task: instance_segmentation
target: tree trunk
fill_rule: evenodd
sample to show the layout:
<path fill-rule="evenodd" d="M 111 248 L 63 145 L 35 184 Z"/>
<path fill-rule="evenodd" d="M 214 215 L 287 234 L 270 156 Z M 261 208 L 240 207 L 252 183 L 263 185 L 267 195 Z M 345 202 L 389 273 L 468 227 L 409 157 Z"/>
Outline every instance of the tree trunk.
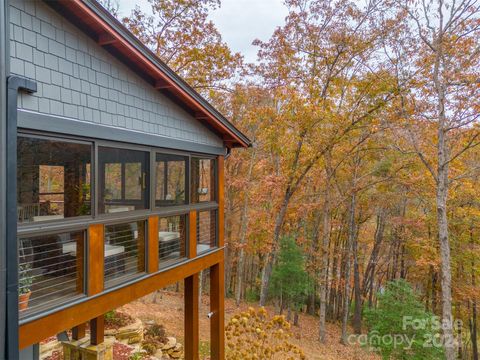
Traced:
<path fill-rule="evenodd" d="M 348 319 L 349 315 L 350 295 L 351 290 L 350 289 L 351 256 L 352 246 L 355 235 L 355 218 L 356 196 L 354 191 L 351 196 L 351 200 L 349 212 L 349 229 L 348 238 L 346 246 L 345 276 L 344 278 L 345 282 L 345 290 L 343 296 L 343 306 L 342 327 L 341 342 L 344 346 L 348 344 L 347 333 Z"/>
<path fill-rule="evenodd" d="M 277 215 L 275 224 L 272 248 L 267 257 L 265 265 L 263 268 L 262 274 L 260 294 L 260 306 L 265 306 L 268 294 L 269 287 L 271 275 L 273 270 L 273 266 L 276 258 L 276 253 L 279 240 L 289 202 L 292 194 L 287 190 L 279 212 Z"/>
<path fill-rule="evenodd" d="M 236 287 L 236 292 L 235 296 L 236 302 L 236 306 L 239 307 L 242 296 L 243 281 L 244 277 L 245 261 L 245 250 L 246 238 L 248 227 L 248 212 L 249 202 L 248 193 L 245 194 L 241 218 L 240 239 L 240 248 L 238 264 L 237 272 Z M 250 162 L 248 172 L 247 179 L 249 183 L 251 179 L 256 156 L 256 150 L 254 149 Z"/>
<path fill-rule="evenodd" d="M 299 325 L 299 315 L 298 310 L 295 310 L 294 313 L 294 318 L 293 325 L 298 327 Z"/>
<path fill-rule="evenodd" d="M 478 344 L 477 331 L 477 310 L 476 301 L 472 301 L 472 315 L 470 321 L 470 331 L 472 346 L 472 359 L 475 360 L 479 360 Z"/>
<path fill-rule="evenodd" d="M 325 156 L 326 160 L 326 179 L 324 199 L 324 204 L 322 216 L 323 223 L 322 252 L 322 257 L 320 273 L 320 299 L 319 322 L 319 339 L 322 344 L 326 344 L 326 318 L 328 275 L 328 269 L 329 249 L 331 225 L 330 226 L 331 212 L 330 214 L 331 191 L 330 187 L 332 174 L 331 163 L 331 155 L 328 151 Z"/>
<path fill-rule="evenodd" d="M 438 7 L 439 21 L 438 34 L 435 38 L 435 60 L 433 72 L 433 81 L 437 98 L 438 129 L 437 160 L 436 200 L 437 212 L 438 238 L 439 239 L 441 262 L 442 307 L 442 318 L 446 360 L 455 360 L 455 350 L 453 332 L 452 309 L 451 280 L 451 260 L 448 228 L 447 207 L 447 202 L 449 182 L 449 145 L 447 139 L 447 135 L 448 127 L 445 110 L 445 85 L 442 78 L 442 73 L 444 65 L 443 36 L 444 36 L 443 21 L 443 13 L 442 2 L 440 2 Z"/>
<path fill-rule="evenodd" d="M 383 208 L 378 211 L 376 224 L 376 228 L 374 240 L 374 246 L 370 255 L 370 258 L 368 263 L 364 274 L 363 285 L 363 293 L 365 297 L 368 295 L 368 306 L 372 307 L 373 303 L 375 276 L 378 259 L 378 256 L 380 252 L 380 248 L 383 241 L 386 217 L 385 210 Z"/>
<path fill-rule="evenodd" d="M 358 236 L 355 236 L 352 244 L 353 248 L 354 268 L 354 294 L 355 304 L 353 320 L 354 334 L 361 334 L 362 322 L 361 314 L 362 312 L 362 298 L 360 286 L 360 279 L 358 259 Z"/>
<path fill-rule="evenodd" d="M 478 344 L 477 329 L 477 305 L 476 300 L 471 301 L 472 305 L 472 312 L 471 317 L 469 322 L 470 324 L 470 331 L 472 346 L 472 360 L 479 360 Z M 476 287 L 475 264 L 475 257 L 472 257 L 471 266 L 472 266 L 471 275 L 471 283 L 474 289 Z M 473 249 L 474 243 L 473 231 L 471 228 L 470 233 L 470 241 Z"/>
<path fill-rule="evenodd" d="M 437 193 L 437 213 L 441 261 L 441 274 L 442 296 L 442 318 L 444 326 L 443 329 L 446 352 L 447 360 L 454 360 L 455 357 L 453 333 L 452 312 L 451 281 L 450 249 L 448 233 L 448 223 L 446 211 L 446 204 L 447 190 L 445 180 L 441 180 L 439 183 Z M 443 178 L 446 176 L 440 176 Z"/>

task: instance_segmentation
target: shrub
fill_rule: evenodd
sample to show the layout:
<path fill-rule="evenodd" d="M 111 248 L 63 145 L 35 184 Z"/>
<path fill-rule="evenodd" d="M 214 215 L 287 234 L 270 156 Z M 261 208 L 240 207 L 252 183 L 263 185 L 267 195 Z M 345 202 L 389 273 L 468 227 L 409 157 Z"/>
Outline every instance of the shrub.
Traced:
<path fill-rule="evenodd" d="M 111 328 L 116 329 L 132 324 L 135 320 L 130 316 L 124 313 L 115 310 L 111 310 L 105 314 L 105 326 L 108 328 L 113 329 Z"/>
<path fill-rule="evenodd" d="M 226 360 L 235 360 L 239 359 L 250 360 L 256 359 L 261 360 L 278 359 L 284 360 L 306 359 L 303 351 L 297 346 L 288 341 L 291 336 L 290 325 L 283 316 L 275 316 L 272 318 L 268 318 L 266 310 L 263 308 L 256 310 L 250 307 L 248 311 L 234 315 L 228 323 L 226 327 Z"/>
<path fill-rule="evenodd" d="M 438 345 L 440 334 L 432 314 L 426 311 L 409 284 L 403 280 L 397 280 L 387 284 L 385 291 L 378 295 L 378 308 L 365 309 L 365 318 L 369 329 L 368 338 L 368 344 L 379 352 L 384 359 L 419 360 L 437 360 L 444 359 L 443 348 Z M 415 326 L 410 322 L 415 320 Z M 405 340 L 411 341 L 411 345 Z"/>
<path fill-rule="evenodd" d="M 159 324 L 153 324 L 149 326 L 144 330 L 144 340 L 142 343 L 142 349 L 146 351 L 149 355 L 153 355 L 157 350 L 162 348 L 163 344 L 167 343 L 166 331 L 163 325 Z"/>
<path fill-rule="evenodd" d="M 148 326 L 145 331 L 145 337 L 148 338 L 153 338 L 158 341 L 164 343 L 167 341 L 166 335 L 166 331 L 163 325 L 159 324 L 153 324 L 149 326 Z"/>

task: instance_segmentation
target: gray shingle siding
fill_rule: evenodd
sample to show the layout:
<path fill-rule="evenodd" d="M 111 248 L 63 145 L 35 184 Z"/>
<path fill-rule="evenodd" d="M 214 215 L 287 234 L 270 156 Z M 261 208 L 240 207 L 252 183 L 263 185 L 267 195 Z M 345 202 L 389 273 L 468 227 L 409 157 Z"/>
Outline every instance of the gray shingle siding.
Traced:
<path fill-rule="evenodd" d="M 172 101 L 157 91 L 132 71 L 40 0 L 10 0 L 11 73 L 32 78 L 38 82 L 38 92 L 33 95 L 21 95 L 19 99 L 19 107 L 31 111 L 72 118 L 79 120 L 143 132 L 211 146 L 223 146 L 222 140 Z"/>

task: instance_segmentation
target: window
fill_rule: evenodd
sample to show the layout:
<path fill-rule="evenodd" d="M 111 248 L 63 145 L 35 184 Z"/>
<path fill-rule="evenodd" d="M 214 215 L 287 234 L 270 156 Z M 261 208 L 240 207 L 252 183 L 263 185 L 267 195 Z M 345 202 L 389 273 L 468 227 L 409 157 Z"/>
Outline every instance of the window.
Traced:
<path fill-rule="evenodd" d="M 148 209 L 149 205 L 148 197 L 149 179 L 149 152 L 103 147 L 99 147 L 99 181 L 100 185 L 99 208 L 99 213 L 112 213 L 144 209 Z"/>
<path fill-rule="evenodd" d="M 217 246 L 216 237 L 216 211 L 199 211 L 197 218 L 197 254 L 201 253 Z"/>
<path fill-rule="evenodd" d="M 104 266 L 104 277 L 106 288 L 126 280 L 137 274 L 145 272 L 145 221 L 138 221 L 136 222 L 124 223 L 105 226 Z"/>
<path fill-rule="evenodd" d="M 186 258 L 186 235 L 185 216 L 180 214 L 179 216 L 161 217 L 159 219 L 159 268 L 165 267 L 181 259 Z"/>
<path fill-rule="evenodd" d="M 186 202 L 187 197 L 186 190 L 187 176 L 186 165 L 189 157 L 184 156 L 164 154 L 156 153 L 156 170 L 155 205 L 158 207 L 163 206 L 183 204 Z"/>
<path fill-rule="evenodd" d="M 191 165 L 191 188 L 191 193 L 192 203 L 204 202 L 211 201 L 215 201 L 215 159 L 210 159 L 192 158 Z"/>
<path fill-rule="evenodd" d="M 26 223 L 60 219 L 85 215 L 91 215 L 91 172 L 92 145 L 84 143 L 79 143 L 57 139 L 50 139 L 20 135 L 18 139 L 17 152 L 18 159 L 17 174 L 17 215 L 19 223 Z"/>
<path fill-rule="evenodd" d="M 19 239 L 19 308 L 21 317 L 52 308 L 84 293 L 84 274 L 85 240 L 84 231 L 69 232 L 30 237 L 23 237 Z"/>

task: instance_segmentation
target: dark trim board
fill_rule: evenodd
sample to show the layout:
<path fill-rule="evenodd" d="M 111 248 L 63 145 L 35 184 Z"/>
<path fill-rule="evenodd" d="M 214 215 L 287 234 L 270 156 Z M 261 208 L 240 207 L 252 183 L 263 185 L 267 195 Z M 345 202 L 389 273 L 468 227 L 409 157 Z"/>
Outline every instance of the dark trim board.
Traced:
<path fill-rule="evenodd" d="M 19 92 L 33 93 L 37 91 L 37 84 L 29 79 L 23 78 L 16 76 L 8 76 L 7 101 L 6 148 L 6 220 L 5 224 L 6 228 L 6 314 L 6 359 L 19 359 L 19 346 L 18 331 L 19 327 L 18 302 L 18 264 L 17 241 L 17 129 L 17 101 Z"/>
<path fill-rule="evenodd" d="M 224 155 L 226 150 L 222 147 L 218 147 L 179 140 L 140 132 L 81 121 L 69 118 L 50 115 L 23 110 L 18 110 L 18 127 L 31 130 L 45 131 L 63 134 L 129 143 L 133 144 L 159 147 L 167 149 L 179 150 L 214 155 Z"/>
<path fill-rule="evenodd" d="M 6 232 L 5 228 L 6 216 L 6 118 L 7 84 L 6 79 L 9 69 L 9 42 L 10 36 L 9 32 L 10 28 L 7 19 L 9 0 L 0 2 L 0 358 L 7 358 L 6 347 L 6 338 L 5 336 L 6 326 L 6 256 L 5 252 L 6 246 Z"/>

